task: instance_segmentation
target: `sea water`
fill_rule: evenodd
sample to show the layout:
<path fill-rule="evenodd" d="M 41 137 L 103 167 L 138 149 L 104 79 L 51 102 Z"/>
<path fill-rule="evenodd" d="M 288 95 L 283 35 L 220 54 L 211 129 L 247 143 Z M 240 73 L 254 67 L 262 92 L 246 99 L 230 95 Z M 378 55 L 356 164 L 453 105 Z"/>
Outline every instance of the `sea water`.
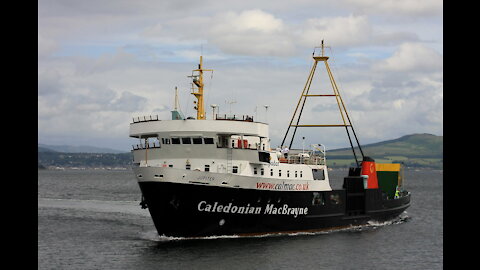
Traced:
<path fill-rule="evenodd" d="M 38 170 L 38 269 L 229 269 L 439 269 L 443 268 L 443 175 L 442 171 L 406 171 L 404 185 L 412 194 L 410 207 L 396 219 L 380 223 L 372 222 L 367 225 L 338 230 L 333 230 L 316 233 L 303 233 L 249 237 L 227 236 L 207 237 L 198 239 L 158 236 L 147 209 L 140 209 L 141 194 L 133 173 L 129 171 L 83 170 L 68 170 L 62 171 Z M 347 171 L 331 171 L 332 187 L 339 188 Z"/>

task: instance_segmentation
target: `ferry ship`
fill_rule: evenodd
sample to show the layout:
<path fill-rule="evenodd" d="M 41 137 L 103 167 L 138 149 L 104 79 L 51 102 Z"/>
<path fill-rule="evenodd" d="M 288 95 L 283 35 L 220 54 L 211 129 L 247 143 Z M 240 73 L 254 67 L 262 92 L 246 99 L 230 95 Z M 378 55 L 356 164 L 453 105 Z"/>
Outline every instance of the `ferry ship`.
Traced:
<path fill-rule="evenodd" d="M 192 71 L 192 93 L 196 98 L 197 117 L 185 117 L 177 108 L 177 94 L 171 120 L 163 120 L 153 116 L 135 117 L 130 125 L 130 137 L 141 141 L 133 147 L 133 169 L 142 194 L 141 206 L 148 209 L 159 236 L 190 237 L 233 235 L 254 235 L 318 231 L 364 224 L 370 221 L 383 221 L 399 216 L 410 204 L 410 192 L 403 189 L 403 177 L 401 164 L 378 164 L 370 157 L 364 156 L 344 104 L 330 70 L 323 46 L 314 48 L 313 65 L 280 148 L 271 149 L 268 124 L 256 121 L 252 116 L 224 115 L 214 114 L 212 119 L 207 119 L 203 100 L 204 90 L 203 73 L 213 70 L 204 69 L 201 55 L 198 67 Z M 324 145 L 312 145 L 311 149 L 290 149 L 297 129 L 301 127 L 321 127 L 336 126 L 345 127 L 356 163 L 345 176 L 342 189 L 332 189 L 326 162 L 326 152 Z M 299 125 L 300 119 L 306 99 L 312 97 L 334 97 L 338 103 L 343 123 L 336 125 Z M 324 63 L 334 91 L 329 94 L 310 94 L 310 87 L 317 65 L 320 61 Z M 287 135 L 293 132 L 290 144 L 285 146 Z M 358 144 L 353 148 L 352 136 Z M 356 157 L 359 150 L 362 158 Z M 315 52 L 320 47 L 321 53 Z"/>

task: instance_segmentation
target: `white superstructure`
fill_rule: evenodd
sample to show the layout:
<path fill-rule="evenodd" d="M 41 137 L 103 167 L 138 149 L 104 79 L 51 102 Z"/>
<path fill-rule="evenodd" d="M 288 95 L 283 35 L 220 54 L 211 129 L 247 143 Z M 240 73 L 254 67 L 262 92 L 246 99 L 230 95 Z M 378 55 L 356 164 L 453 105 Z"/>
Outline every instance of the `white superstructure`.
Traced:
<path fill-rule="evenodd" d="M 134 171 L 139 181 L 159 181 L 238 188 L 289 191 L 327 191 L 331 190 L 323 151 L 291 151 L 271 150 L 269 135 L 268 124 L 254 121 L 252 116 L 223 116 L 217 115 L 211 120 L 206 119 L 203 101 L 203 72 L 212 70 L 203 69 L 201 56 L 199 68 L 194 70 L 197 74 L 192 74 L 192 94 L 199 100 L 195 102 L 197 113 L 197 120 L 190 117 L 185 119 L 182 114 L 175 109 L 172 113 L 172 120 L 160 120 L 156 117 L 135 117 L 130 125 L 130 137 L 139 139 L 139 143 L 133 146 Z"/>
<path fill-rule="evenodd" d="M 130 137 L 139 138 L 139 143 L 133 146 L 135 172 L 139 181 L 165 181 L 195 184 L 214 185 L 226 187 L 263 189 L 270 190 L 300 191 L 313 190 L 331 190 L 324 156 L 318 152 L 314 156 L 313 151 L 300 152 L 292 150 L 286 156 L 277 150 L 271 150 L 267 123 L 253 122 L 251 118 L 244 117 L 240 120 L 197 120 L 193 119 L 179 120 L 138 120 L 130 124 Z"/>

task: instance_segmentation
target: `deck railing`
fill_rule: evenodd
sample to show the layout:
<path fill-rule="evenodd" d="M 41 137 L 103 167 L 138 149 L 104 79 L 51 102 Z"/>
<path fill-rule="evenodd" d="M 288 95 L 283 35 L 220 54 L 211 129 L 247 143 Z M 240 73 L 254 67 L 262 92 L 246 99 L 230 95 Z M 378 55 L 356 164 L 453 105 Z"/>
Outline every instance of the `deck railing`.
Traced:
<path fill-rule="evenodd" d="M 150 115 L 148 116 L 135 117 L 134 116 L 132 124 L 133 123 L 144 122 L 155 121 L 159 121 L 158 115 L 153 115 L 155 116 Z"/>
<path fill-rule="evenodd" d="M 226 114 L 222 115 L 216 114 L 215 116 L 215 120 L 227 120 L 242 121 L 253 122 L 253 116 L 243 115 L 242 116 L 236 115 L 228 115 Z"/>
<path fill-rule="evenodd" d="M 279 158 L 279 163 L 296 164 L 316 165 L 324 165 L 326 164 L 325 159 L 324 157 L 315 155 L 313 156 L 305 156 L 291 155 L 287 157 L 289 158 Z"/>
<path fill-rule="evenodd" d="M 150 142 L 146 144 L 140 143 L 141 144 L 132 145 L 132 149 L 134 150 L 138 150 L 154 148 L 159 148 L 161 147 L 160 142 Z"/>

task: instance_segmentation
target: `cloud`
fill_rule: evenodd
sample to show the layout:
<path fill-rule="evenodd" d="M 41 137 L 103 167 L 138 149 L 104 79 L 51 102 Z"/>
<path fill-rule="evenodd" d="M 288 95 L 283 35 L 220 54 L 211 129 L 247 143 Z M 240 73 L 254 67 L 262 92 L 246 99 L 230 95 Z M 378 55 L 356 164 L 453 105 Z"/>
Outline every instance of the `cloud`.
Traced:
<path fill-rule="evenodd" d="M 107 108 L 116 111 L 133 112 L 142 110 L 145 106 L 147 102 L 147 99 L 143 97 L 134 94 L 130 92 L 125 91 L 123 92 L 122 92 L 120 96 L 113 100 L 111 102 Z"/>
<path fill-rule="evenodd" d="M 301 34 L 303 43 L 308 46 L 308 45 L 313 46 L 314 45 L 318 46 L 319 40 L 326 39 L 331 46 L 340 47 L 362 45 L 369 42 L 369 38 L 372 34 L 373 30 L 366 16 L 357 16 L 351 15 L 346 17 L 328 17 L 308 19 L 302 28 L 304 29 Z"/>
<path fill-rule="evenodd" d="M 443 6 L 443 1 L 437 0 L 424 0 L 420 1 L 416 0 L 404 0 L 400 1 L 394 0 L 345 0 L 346 4 L 349 4 L 357 8 L 363 12 L 367 14 L 380 14 L 392 16 L 406 16 L 436 16 L 442 14 Z"/>
<path fill-rule="evenodd" d="M 329 46 L 342 49 L 356 47 L 362 47 L 374 45 L 378 45 L 389 46 L 398 44 L 399 42 L 414 41 L 419 41 L 418 36 L 414 33 L 397 31 L 393 29 L 386 31 L 378 27 L 374 27 L 370 21 L 368 16 L 364 15 L 355 15 L 351 14 L 348 16 L 324 17 L 318 18 L 312 18 L 305 21 L 302 26 L 302 30 L 298 33 L 298 37 L 304 46 L 319 46 L 320 40 L 325 40 Z"/>
<path fill-rule="evenodd" d="M 423 72 L 431 72 L 429 71 L 437 72 L 442 70 L 443 66 L 443 57 L 438 52 L 419 43 L 403 43 L 399 48 L 392 56 L 376 64 L 375 69 L 378 71 L 382 70 L 385 71 L 400 71 Z"/>
<path fill-rule="evenodd" d="M 209 31 L 209 40 L 216 45 L 223 51 L 227 53 L 271 56 L 286 55 L 290 54 L 293 50 L 293 45 L 282 20 L 274 17 L 273 15 L 260 10 L 249 10 L 239 13 L 229 12 L 225 14 L 220 14 L 215 17 L 213 25 Z"/>
<path fill-rule="evenodd" d="M 53 53 L 59 49 L 58 45 L 56 41 L 45 37 L 39 33 L 38 36 L 38 57 L 40 58 L 44 58 L 49 56 Z"/>
<path fill-rule="evenodd" d="M 293 41 L 288 29 L 282 20 L 267 12 L 257 9 L 252 9 L 239 12 L 230 11 L 217 13 L 213 16 L 194 16 L 186 18 L 172 20 L 146 28 L 142 33 L 143 36 L 152 38 L 156 40 L 175 42 L 174 36 L 178 41 L 193 40 L 205 40 L 209 43 L 217 47 L 224 53 L 231 54 L 254 55 L 279 56 L 291 55 L 294 48 Z"/>
<path fill-rule="evenodd" d="M 214 32 L 226 33 L 230 31 L 235 32 L 260 33 L 267 34 L 272 33 L 276 33 L 280 32 L 284 30 L 284 26 L 282 21 L 271 14 L 265 12 L 261 10 L 255 9 L 253 10 L 247 10 L 242 12 L 238 14 L 234 12 L 227 12 L 226 14 L 222 14 L 218 15 L 216 19 L 218 22 L 222 22 L 225 24 L 219 24 L 214 26 L 212 30 Z"/>
<path fill-rule="evenodd" d="M 395 45 L 402 42 L 419 40 L 418 36 L 414 33 L 392 29 L 383 29 L 374 27 L 366 15 L 354 15 L 326 17 L 311 17 L 295 23 L 289 22 L 271 13 L 258 9 L 251 10 L 220 12 L 211 16 L 205 16 L 197 15 L 185 18 L 169 20 L 149 26 L 141 31 L 141 36 L 157 42 L 162 42 L 168 44 L 181 44 L 185 46 L 189 43 L 206 43 L 218 49 L 225 54 L 253 56 L 261 56 L 290 57 L 295 55 L 305 48 L 309 49 L 319 45 L 321 40 L 325 39 L 330 46 L 342 49 L 354 47 L 373 45 Z"/>

